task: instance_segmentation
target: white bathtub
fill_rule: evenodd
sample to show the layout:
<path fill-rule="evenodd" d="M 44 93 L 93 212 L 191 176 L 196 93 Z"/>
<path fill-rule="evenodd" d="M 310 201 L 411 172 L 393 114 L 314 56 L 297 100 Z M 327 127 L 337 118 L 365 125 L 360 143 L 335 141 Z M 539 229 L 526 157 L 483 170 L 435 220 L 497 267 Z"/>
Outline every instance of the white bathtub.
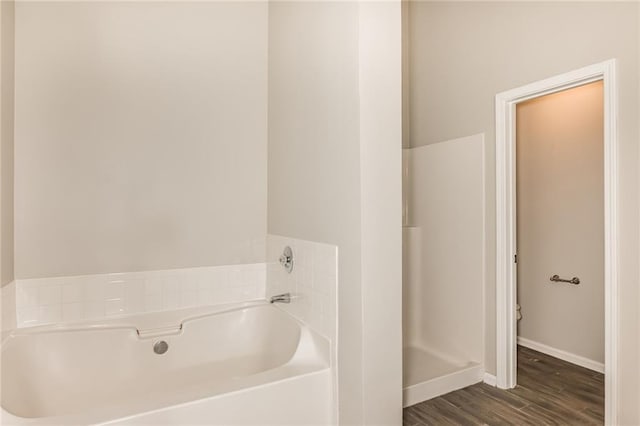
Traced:
<path fill-rule="evenodd" d="M 250 306 L 223 307 L 147 315 L 76 326 L 41 327 L 16 330 L 3 342 L 1 350 L 2 424 L 327 424 L 331 423 L 331 377 L 329 371 L 329 349 L 327 341 L 276 307 L 263 303 Z M 164 340 L 169 346 L 165 354 L 155 354 L 153 345 Z"/>

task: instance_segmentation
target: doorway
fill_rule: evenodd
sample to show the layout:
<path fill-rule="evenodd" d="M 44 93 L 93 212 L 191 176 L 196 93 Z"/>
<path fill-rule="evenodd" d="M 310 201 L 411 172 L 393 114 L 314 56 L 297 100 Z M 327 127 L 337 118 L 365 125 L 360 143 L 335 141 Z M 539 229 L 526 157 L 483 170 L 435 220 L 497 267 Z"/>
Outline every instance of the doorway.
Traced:
<path fill-rule="evenodd" d="M 516 155 L 517 303 L 518 385 L 530 388 L 535 387 L 556 398 L 569 397 L 567 405 L 592 421 L 603 423 L 604 399 L 603 379 L 604 367 L 604 278 L 603 126 L 603 84 L 601 80 L 516 104 Z"/>
<path fill-rule="evenodd" d="M 497 324 L 497 386 L 507 389 L 515 387 L 517 380 L 517 284 L 518 280 L 517 235 L 518 231 L 517 220 L 517 189 L 516 114 L 517 106 L 541 97 L 597 82 L 602 85 L 603 95 L 604 140 L 602 164 L 604 186 L 602 199 L 605 208 L 600 212 L 604 222 L 603 253 L 601 261 L 604 265 L 604 359 L 605 381 L 605 423 L 616 423 L 616 394 L 615 389 L 617 366 L 617 332 L 618 328 L 617 309 L 617 211 L 616 206 L 617 184 L 616 88 L 615 75 L 615 60 L 610 60 L 496 95 L 496 193 L 497 199 L 496 248 L 497 262 L 496 266 Z M 558 274 L 557 280 L 568 279 L 569 283 L 553 280 L 548 283 L 575 286 L 573 276 L 567 277 L 560 273 L 551 272 L 547 280 Z"/>

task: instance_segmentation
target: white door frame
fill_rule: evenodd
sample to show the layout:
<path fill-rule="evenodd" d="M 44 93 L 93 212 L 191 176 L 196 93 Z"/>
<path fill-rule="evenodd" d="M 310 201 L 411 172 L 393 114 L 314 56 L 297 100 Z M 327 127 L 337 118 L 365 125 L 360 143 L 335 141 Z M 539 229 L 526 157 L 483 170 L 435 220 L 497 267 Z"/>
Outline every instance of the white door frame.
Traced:
<path fill-rule="evenodd" d="M 617 386 L 618 378 L 619 321 L 618 310 L 619 303 L 618 262 L 618 155 L 617 120 L 618 92 L 616 74 L 616 60 L 613 59 L 497 94 L 496 101 L 496 264 L 497 386 L 504 389 L 513 388 L 516 384 L 517 365 L 516 346 L 517 333 L 516 324 L 516 267 L 514 260 L 516 249 L 516 141 L 515 126 L 516 104 L 534 98 L 600 80 L 604 82 L 604 241 L 605 333 L 605 425 L 617 424 L 618 404 Z"/>

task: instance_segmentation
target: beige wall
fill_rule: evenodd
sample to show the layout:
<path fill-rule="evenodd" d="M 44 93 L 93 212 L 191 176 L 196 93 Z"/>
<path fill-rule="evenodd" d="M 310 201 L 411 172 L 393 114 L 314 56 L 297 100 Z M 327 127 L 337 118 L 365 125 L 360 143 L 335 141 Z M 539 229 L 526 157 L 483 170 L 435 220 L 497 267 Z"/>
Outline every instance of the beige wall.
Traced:
<path fill-rule="evenodd" d="M 399 424 L 401 420 L 401 183 L 401 86 L 400 3 L 316 2 L 271 2 L 269 8 L 269 180 L 268 233 L 338 245 L 339 421 L 343 424 Z"/>
<path fill-rule="evenodd" d="M 638 250 L 639 134 L 638 114 L 639 4 L 628 2 L 494 2 L 411 2 L 410 9 L 411 146 L 418 146 L 470 134 L 486 132 L 487 254 L 487 289 L 486 348 L 485 361 L 489 372 L 495 373 L 495 160 L 494 98 L 497 93 L 548 77 L 612 58 L 618 59 L 620 94 L 619 114 L 620 230 L 621 343 L 620 364 L 622 370 L 619 393 L 623 407 L 620 420 L 627 424 L 640 423 L 640 413 L 637 407 L 640 391 L 637 360 L 639 356 L 638 279 Z"/>
<path fill-rule="evenodd" d="M 522 103 L 517 106 L 517 171 L 518 299 L 523 317 L 519 324 L 519 336 L 599 363 L 604 363 L 604 148 L 603 83 L 598 82 Z M 577 276 L 581 281 L 579 285 L 549 282 L 549 277 L 555 274 L 568 279 Z"/>
<path fill-rule="evenodd" d="M 267 73 L 267 4 L 258 2 L 136 2 L 21 2 L 16 9 L 16 276 L 22 278 L 145 270 L 263 261 L 266 229 Z"/>
<path fill-rule="evenodd" d="M 14 47 L 14 1 L 1 1 L 0 6 L 0 50 L 1 54 L 0 85 L 1 98 L 0 113 L 0 131 L 1 135 L 0 154 L 0 285 L 4 286 L 14 280 L 14 212 L 13 193 L 14 171 Z"/>

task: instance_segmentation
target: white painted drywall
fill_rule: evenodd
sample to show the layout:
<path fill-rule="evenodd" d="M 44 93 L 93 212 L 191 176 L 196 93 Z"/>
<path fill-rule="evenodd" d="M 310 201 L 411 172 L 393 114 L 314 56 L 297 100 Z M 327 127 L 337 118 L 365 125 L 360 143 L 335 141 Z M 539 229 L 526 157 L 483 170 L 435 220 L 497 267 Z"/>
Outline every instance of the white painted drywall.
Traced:
<path fill-rule="evenodd" d="M 16 5 L 16 156 L 15 161 L 16 277 L 28 278 L 263 262 L 266 229 L 267 163 L 267 3 L 259 2 L 22 2 Z"/>
<path fill-rule="evenodd" d="M 517 106 L 516 120 L 517 160 L 517 226 L 518 268 L 517 293 L 523 319 L 519 323 L 518 336 L 601 363 L 604 362 L 604 115 L 603 83 L 598 82 L 522 103 Z M 581 283 L 577 285 L 550 282 L 549 277 L 555 274 L 567 279 L 579 276 Z"/>
<path fill-rule="evenodd" d="M 410 17 L 409 0 L 401 0 L 402 26 L 402 122 L 403 135 L 402 142 L 403 148 L 410 148 L 410 95 L 411 91 L 410 70 L 410 61 L 411 57 L 410 42 Z"/>
<path fill-rule="evenodd" d="M 483 359 L 484 285 L 484 139 L 482 134 L 409 149 L 409 165 L 411 185 L 409 197 L 409 223 L 420 230 L 419 279 L 405 282 L 410 288 L 405 292 L 407 308 L 416 308 L 415 303 L 407 299 L 419 299 L 420 314 L 410 314 L 409 335 L 418 336 L 419 341 L 410 343 L 443 355 L 453 361 L 463 363 L 471 361 L 481 363 Z M 415 256 L 409 252 L 411 260 Z"/>
<path fill-rule="evenodd" d="M 269 126 L 268 173 L 268 233 L 294 238 L 338 245 L 338 305 L 339 421 L 345 424 L 362 424 L 362 321 L 361 262 L 360 174 L 358 48 L 358 5 L 354 2 L 269 2 Z"/>
<path fill-rule="evenodd" d="M 1 1 L 0 6 L 0 50 L 1 56 L 0 63 L 0 93 L 1 97 L 0 112 L 0 229 L 0 287 L 13 281 L 14 277 L 14 204 L 13 199 L 14 165 L 13 161 L 14 143 L 14 1 Z"/>
<path fill-rule="evenodd" d="M 411 146 L 419 146 L 479 132 L 486 132 L 487 207 L 486 280 L 487 325 L 485 363 L 489 373 L 495 373 L 495 157 L 494 98 L 497 93 L 611 58 L 618 59 L 620 93 L 619 116 L 620 221 L 620 312 L 621 336 L 620 371 L 621 423 L 640 424 L 640 412 L 636 406 L 640 396 L 640 378 L 637 361 L 640 355 L 638 269 L 640 230 L 638 226 L 639 162 L 638 142 L 640 138 L 639 111 L 639 57 L 640 5 L 636 2 L 410 2 L 410 14 Z"/>
<path fill-rule="evenodd" d="M 361 1 L 360 6 L 359 41 L 360 141 L 361 238 L 363 354 L 364 424 L 371 425 L 376 424 L 389 425 L 402 423 L 402 237 L 401 229 L 402 219 L 402 21 L 401 1 L 396 0 L 381 2 Z"/>
<path fill-rule="evenodd" d="M 352 2 L 271 2 L 269 9 L 269 180 L 268 233 L 338 245 L 338 312 L 339 418 L 340 424 L 392 424 L 401 422 L 401 260 L 400 256 L 401 190 L 401 85 L 400 2 Z"/>

